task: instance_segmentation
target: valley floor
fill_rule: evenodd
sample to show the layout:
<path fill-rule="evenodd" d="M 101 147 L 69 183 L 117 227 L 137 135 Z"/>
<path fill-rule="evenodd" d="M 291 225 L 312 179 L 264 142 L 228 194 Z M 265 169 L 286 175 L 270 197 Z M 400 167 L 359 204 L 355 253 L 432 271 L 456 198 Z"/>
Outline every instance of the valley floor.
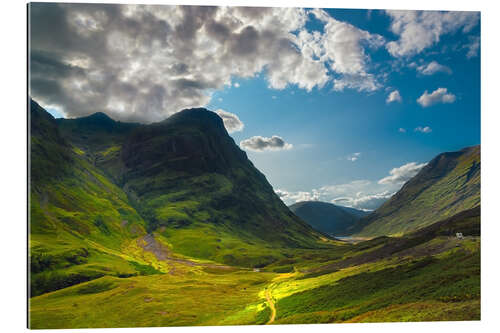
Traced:
<path fill-rule="evenodd" d="M 409 243 L 405 246 L 393 247 L 397 242 L 390 238 L 381 238 L 355 244 L 338 245 L 336 250 L 314 250 L 303 256 L 311 259 L 295 263 L 290 271 L 282 273 L 283 267 L 267 267 L 261 271 L 219 265 L 192 259 L 179 259 L 160 245 L 152 246 L 153 239 L 140 239 L 135 243 L 143 245 L 144 253 L 155 253 L 154 257 L 143 256 L 144 260 L 154 260 L 158 270 L 157 274 L 123 278 L 107 276 L 30 298 L 30 328 L 138 327 L 143 326 L 229 325 L 352 322 L 462 320 L 480 320 L 480 238 L 471 236 L 461 240 L 448 236 L 440 236 Z M 325 254 L 317 251 L 332 253 L 330 260 Z M 387 256 L 388 248 L 397 251 Z M 314 256 L 320 257 L 322 262 L 314 261 Z"/>

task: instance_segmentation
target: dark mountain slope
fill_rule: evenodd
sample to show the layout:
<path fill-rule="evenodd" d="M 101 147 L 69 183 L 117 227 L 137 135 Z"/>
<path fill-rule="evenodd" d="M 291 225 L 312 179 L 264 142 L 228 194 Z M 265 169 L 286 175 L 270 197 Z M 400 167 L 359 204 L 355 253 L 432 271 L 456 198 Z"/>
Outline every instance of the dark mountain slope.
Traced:
<path fill-rule="evenodd" d="M 245 264 L 247 257 L 254 257 L 246 247 L 252 247 L 259 243 L 259 247 L 317 247 L 320 235 L 289 211 L 275 193 L 263 174 L 256 169 L 227 133 L 221 118 L 216 114 L 205 109 L 189 109 L 178 113 L 162 122 L 137 128 L 127 139 L 123 146 L 121 157 L 126 168 L 122 184 L 138 209 L 148 222 L 150 232 L 157 229 L 171 241 L 175 249 L 187 255 L 217 260 L 230 264 Z M 242 252 L 231 250 L 234 246 L 240 247 Z M 202 238 L 204 246 L 199 245 Z"/>
<path fill-rule="evenodd" d="M 103 112 L 99 112 L 86 117 L 71 119 L 57 119 L 56 121 L 61 135 L 69 141 L 72 145 L 80 150 L 87 160 L 105 173 L 107 177 L 116 182 L 120 182 L 124 167 L 120 159 L 121 147 L 127 136 L 136 128 L 141 125 L 137 123 L 126 123 L 113 120 Z"/>
<path fill-rule="evenodd" d="M 406 233 L 426 226 L 464 210 L 480 206 L 480 146 L 466 148 L 456 152 L 448 152 L 439 155 L 429 162 L 416 176 L 411 179 L 389 200 L 367 217 L 361 219 L 351 231 L 360 236 L 396 235 Z"/>
<path fill-rule="evenodd" d="M 299 202 L 289 206 L 290 210 L 315 229 L 325 233 L 337 236 L 345 235 L 349 227 L 351 227 L 358 221 L 361 216 L 365 216 L 369 213 L 351 208 L 338 206 L 330 203 L 315 201 L 307 201 L 303 202 Z"/>

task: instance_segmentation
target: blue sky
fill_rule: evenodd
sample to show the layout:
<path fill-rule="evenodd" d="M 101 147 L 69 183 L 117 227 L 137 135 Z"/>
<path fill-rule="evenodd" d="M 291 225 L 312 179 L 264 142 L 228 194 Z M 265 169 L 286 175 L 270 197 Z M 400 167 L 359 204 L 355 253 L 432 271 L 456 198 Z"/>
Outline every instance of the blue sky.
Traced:
<path fill-rule="evenodd" d="M 149 122 L 158 121 L 186 107 L 203 105 L 212 110 L 224 110 L 238 126 L 226 125 L 234 139 L 266 177 L 287 204 L 303 200 L 320 200 L 363 209 L 374 209 L 388 198 L 437 154 L 480 143 L 480 13 L 466 12 L 397 12 L 331 9 L 321 10 L 297 9 L 277 13 L 277 9 L 247 12 L 219 9 L 215 13 L 193 10 L 175 16 L 171 7 L 166 6 L 162 18 L 167 17 L 167 41 L 165 45 L 144 42 L 136 30 L 131 33 L 131 40 L 123 27 L 116 40 L 113 27 L 98 15 L 94 4 L 81 7 L 37 8 L 36 14 L 45 11 L 79 19 L 73 38 L 85 39 L 97 34 L 109 43 L 106 57 L 116 57 L 124 43 L 150 48 L 147 62 L 132 52 L 122 62 L 122 68 L 104 67 L 101 54 L 84 50 L 67 51 L 66 36 L 49 40 L 35 34 L 32 55 L 34 65 L 50 59 L 80 71 L 69 79 L 67 70 L 44 86 L 59 85 L 53 93 L 32 79 L 31 95 L 56 116 L 75 117 L 103 110 L 116 119 Z M 107 78 L 104 73 L 113 72 L 123 83 L 101 96 L 96 91 L 83 102 L 74 97 L 78 88 L 96 89 Z M 182 20 L 196 23 L 196 17 L 203 17 L 205 24 L 188 37 L 179 33 Z M 189 63 L 181 51 L 186 45 L 194 47 L 188 54 L 197 61 Z M 50 27 L 38 22 L 35 16 L 32 26 L 49 31 Z M 59 48 L 68 54 L 64 57 L 53 55 L 49 50 Z M 46 66 L 32 68 L 32 76 L 41 75 Z M 155 77 L 158 68 L 169 68 L 162 76 Z M 141 13 L 132 11 L 132 16 L 141 24 Z M 159 16 L 157 8 L 150 11 Z M 176 80 L 166 80 L 174 74 Z M 125 14 L 131 9 L 122 8 Z"/>
<path fill-rule="evenodd" d="M 234 140 L 239 142 L 249 137 L 278 135 L 293 145 L 293 149 L 278 151 L 248 151 L 248 155 L 257 167 L 262 170 L 274 187 L 293 194 L 284 197 L 288 204 L 306 197 L 330 201 L 336 199 L 336 194 L 320 193 L 318 198 L 314 198 L 313 191 L 326 186 L 344 186 L 353 182 L 366 181 L 362 185 L 346 191 L 345 196 L 355 197 L 361 191 L 361 197 L 396 191 L 402 183 L 381 186 L 378 181 L 389 175 L 390 170 L 412 162 L 419 164 L 425 163 L 441 152 L 458 150 L 464 147 L 480 144 L 480 65 L 479 56 L 467 56 L 468 49 L 460 49 L 472 37 L 480 34 L 477 26 L 469 33 L 458 33 L 442 36 L 440 42 L 415 55 L 396 59 L 383 49 L 368 55 L 377 60 L 381 67 L 400 62 L 395 70 L 388 71 L 384 87 L 373 92 L 359 92 L 355 90 L 333 91 L 331 84 L 308 92 L 293 86 L 278 91 L 269 88 L 263 75 L 247 80 L 237 80 L 239 87 L 230 87 L 215 93 L 210 105 L 212 109 L 234 110 L 245 125 L 244 131 L 232 133 Z M 390 31 L 390 20 L 383 12 L 360 10 L 326 10 L 331 16 L 390 39 L 395 37 Z M 454 103 L 439 103 L 424 107 L 416 101 L 426 90 L 430 93 L 441 87 L 456 96 Z M 423 75 L 414 66 L 427 65 L 433 61 L 447 67 L 446 71 L 439 71 L 431 75 Z M 399 90 L 401 102 L 386 103 L 387 96 L 394 90 Z M 365 209 L 373 209 L 384 200 L 374 200 L 373 204 L 367 201 L 354 206 Z M 414 129 L 427 127 L 431 129 L 423 132 Z M 354 204 L 345 200 L 343 204 Z"/>

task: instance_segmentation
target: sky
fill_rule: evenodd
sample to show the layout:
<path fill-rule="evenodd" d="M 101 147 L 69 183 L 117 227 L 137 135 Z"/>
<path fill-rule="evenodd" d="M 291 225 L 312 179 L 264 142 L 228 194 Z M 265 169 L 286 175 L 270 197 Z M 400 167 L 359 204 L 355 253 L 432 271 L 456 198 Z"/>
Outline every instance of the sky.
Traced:
<path fill-rule="evenodd" d="M 117 120 L 149 123 L 160 121 L 185 108 L 202 106 L 217 112 L 223 119 L 229 133 L 258 169 L 262 171 L 286 204 L 307 200 L 319 200 L 366 210 L 376 209 L 439 153 L 480 144 L 480 13 L 474 12 L 401 11 L 285 8 L 154 6 L 31 3 L 30 11 L 30 95 L 56 117 L 79 117 L 102 111 Z"/>

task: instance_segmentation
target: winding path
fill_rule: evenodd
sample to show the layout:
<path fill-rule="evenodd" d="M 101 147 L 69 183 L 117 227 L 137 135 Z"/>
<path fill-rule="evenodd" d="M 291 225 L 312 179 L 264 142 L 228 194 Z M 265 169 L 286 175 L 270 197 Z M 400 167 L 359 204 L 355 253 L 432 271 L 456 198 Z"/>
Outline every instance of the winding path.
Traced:
<path fill-rule="evenodd" d="M 266 290 L 265 294 L 266 296 L 266 298 L 271 310 L 271 315 L 269 321 L 266 323 L 267 325 L 273 323 L 275 319 L 276 315 L 276 310 L 274 302 L 272 298 L 272 296 L 269 290 Z"/>

